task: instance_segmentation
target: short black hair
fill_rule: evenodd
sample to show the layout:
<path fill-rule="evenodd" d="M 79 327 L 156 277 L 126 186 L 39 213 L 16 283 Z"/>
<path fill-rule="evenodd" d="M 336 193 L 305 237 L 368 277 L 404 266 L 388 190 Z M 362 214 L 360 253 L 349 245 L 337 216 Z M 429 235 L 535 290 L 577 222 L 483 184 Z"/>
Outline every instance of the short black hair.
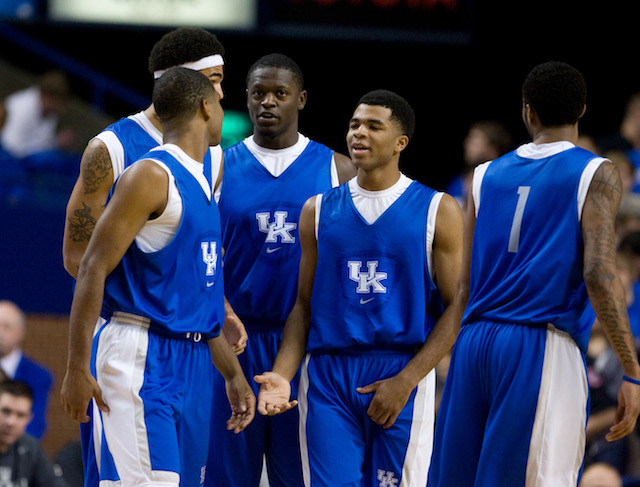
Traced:
<path fill-rule="evenodd" d="M 524 103 L 529 105 L 535 110 L 541 123 L 546 126 L 555 126 L 575 124 L 581 116 L 586 105 L 587 88 L 584 77 L 580 71 L 567 63 L 555 61 L 550 61 L 538 65 L 529 72 L 522 86 L 522 95 Z"/>
<path fill-rule="evenodd" d="M 0 381 L 0 395 L 6 393 L 16 397 L 26 397 L 33 402 L 33 391 L 31 387 L 27 384 L 19 380 L 5 379 Z"/>
<path fill-rule="evenodd" d="M 375 106 L 382 106 L 391 110 L 391 119 L 398 122 L 404 135 L 410 138 L 412 137 L 415 129 L 415 115 L 414 111 L 408 102 L 401 96 L 389 90 L 380 89 L 369 92 L 360 98 L 358 105 L 363 104 Z"/>
<path fill-rule="evenodd" d="M 164 35 L 153 47 L 150 54 L 148 62 L 148 68 L 150 73 L 160 70 L 164 70 L 173 67 L 196 61 L 208 56 L 217 54 L 224 55 L 225 51 L 222 44 L 215 35 L 201 28 L 194 28 L 182 27 L 174 30 Z"/>
<path fill-rule="evenodd" d="M 296 83 L 301 92 L 304 88 L 304 79 L 302 71 L 298 64 L 289 57 L 283 54 L 277 53 L 273 53 L 264 56 L 257 60 L 249 69 L 246 80 L 247 87 L 249 85 L 249 81 L 252 75 L 257 69 L 270 67 L 275 68 L 285 69 L 291 72 Z"/>
<path fill-rule="evenodd" d="M 153 102 L 155 110 L 161 122 L 165 122 L 174 119 L 181 119 L 188 120 L 192 118 L 200 106 L 201 102 L 215 92 L 211 83 L 207 77 L 198 71 L 181 67 L 175 67 L 170 69 L 161 77 L 155 81 L 153 93 Z"/>

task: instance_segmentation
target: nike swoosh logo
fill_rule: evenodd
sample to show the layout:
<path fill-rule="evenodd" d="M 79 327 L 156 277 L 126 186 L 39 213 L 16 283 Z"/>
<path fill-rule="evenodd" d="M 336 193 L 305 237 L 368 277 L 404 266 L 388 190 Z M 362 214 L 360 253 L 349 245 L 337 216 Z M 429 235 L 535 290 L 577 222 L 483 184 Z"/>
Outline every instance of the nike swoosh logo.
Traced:
<path fill-rule="evenodd" d="M 281 249 L 281 247 L 272 248 L 268 247 L 266 250 L 267 253 L 270 254 L 275 252 Z"/>
<path fill-rule="evenodd" d="M 368 299 L 361 298 L 360 300 L 360 304 L 366 304 L 370 302 L 375 298 L 373 297 L 372 297 Z"/>
<path fill-rule="evenodd" d="M 214 284 L 214 282 L 207 282 L 206 284 L 206 288 L 207 286 L 208 288 L 213 286 Z"/>

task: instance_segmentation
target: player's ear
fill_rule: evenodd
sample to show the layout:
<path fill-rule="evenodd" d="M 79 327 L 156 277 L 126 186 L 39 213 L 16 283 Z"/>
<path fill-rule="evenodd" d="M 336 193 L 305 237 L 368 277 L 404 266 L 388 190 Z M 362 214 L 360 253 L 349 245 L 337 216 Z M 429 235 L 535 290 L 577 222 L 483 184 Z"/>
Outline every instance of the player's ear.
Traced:
<path fill-rule="evenodd" d="M 409 138 L 408 136 L 403 134 L 398 137 L 397 136 L 395 148 L 398 153 L 404 150 L 407 146 L 409 142 Z"/>

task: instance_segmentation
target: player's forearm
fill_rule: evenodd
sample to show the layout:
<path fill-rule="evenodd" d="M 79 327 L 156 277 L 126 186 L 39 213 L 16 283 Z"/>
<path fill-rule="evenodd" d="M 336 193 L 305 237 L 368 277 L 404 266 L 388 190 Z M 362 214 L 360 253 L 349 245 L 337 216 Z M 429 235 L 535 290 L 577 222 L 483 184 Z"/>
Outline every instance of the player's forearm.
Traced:
<path fill-rule="evenodd" d="M 239 363 L 236 355 L 225 337 L 222 334 L 217 337 L 212 339 L 208 342 L 212 355 L 213 364 L 222 375 L 226 381 L 230 381 L 244 374 Z"/>
<path fill-rule="evenodd" d="M 310 311 L 308 306 L 297 300 L 286 322 L 283 333 L 283 339 L 279 348 L 273 367 L 273 372 L 276 372 L 289 381 L 293 379 L 304 357 L 307 343 L 310 321 Z"/>
<path fill-rule="evenodd" d="M 402 369 L 398 376 L 406 382 L 413 389 L 441 360 L 452 348 L 460 329 L 460 325 L 464 309 L 465 297 L 464 293 L 459 293 L 456 303 L 446 308 L 445 310 L 430 332 L 426 341 L 409 363 Z"/>
<path fill-rule="evenodd" d="M 613 265 L 608 265 L 598 262 L 585 268 L 585 281 L 589 297 L 597 317 L 611 345 L 618 357 L 624 369 L 626 375 L 640 379 L 640 371 L 633 336 L 630 329 L 627 307 L 623 288 Z"/>
<path fill-rule="evenodd" d="M 89 369 L 93 331 L 101 310 L 106 276 L 105 272 L 83 264 L 80 268 L 74 294 L 70 315 L 69 332 L 68 369 L 77 368 Z"/>

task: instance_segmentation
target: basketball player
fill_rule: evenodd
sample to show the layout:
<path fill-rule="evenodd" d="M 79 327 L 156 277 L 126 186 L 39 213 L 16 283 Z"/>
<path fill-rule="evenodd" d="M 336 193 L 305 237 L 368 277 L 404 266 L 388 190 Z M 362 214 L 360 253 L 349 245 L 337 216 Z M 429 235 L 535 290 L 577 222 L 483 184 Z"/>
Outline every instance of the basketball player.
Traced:
<path fill-rule="evenodd" d="M 247 107 L 254 129 L 253 136 L 224 151 L 225 167 L 219 202 L 225 252 L 225 291 L 227 299 L 246 327 L 249 338 L 246 353 L 239 358 L 247 378 L 271 369 L 286 318 L 294 302 L 300 253 L 298 227 L 300 211 L 306 199 L 349 179 L 356 172 L 350 160 L 298 132 L 298 118 L 307 101 L 302 72 L 294 61 L 282 54 L 271 54 L 260 59 L 250 68 L 247 78 Z M 223 400 L 224 383 L 219 376 L 214 393 L 214 414 L 212 424 L 212 446 L 208 471 L 216 476 L 207 478 L 207 485 L 222 485 L 244 487 L 258 487 L 265 456 L 271 487 L 293 487 L 303 485 L 299 453 L 296 414 L 277 418 L 259 417 L 242 434 L 234 436 L 226 434 L 223 417 L 228 415 L 229 406 Z M 256 395 L 259 386 L 254 385 Z"/>
<path fill-rule="evenodd" d="M 640 371 L 629 326 L 624 292 L 616 272 L 614 221 L 621 196 L 620 178 L 614 164 L 576 146 L 579 120 L 586 109 L 586 83 L 581 73 L 567 63 L 550 62 L 538 65 L 527 75 L 522 88 L 522 117 L 533 141 L 476 169 L 465 215 L 465 251 L 460 293 L 468 300 L 461 329 L 454 348 L 437 423 L 436 440 L 429 482 L 432 487 L 493 485 L 575 487 L 578 483 L 584 454 L 588 399 L 588 387 L 584 361 L 592 320 L 579 320 L 589 298 L 596 315 L 624 367 L 625 379 L 620 389 L 617 420 L 606 438 L 612 442 L 633 431 L 640 408 Z"/>
<path fill-rule="evenodd" d="M 414 130 L 414 113 L 408 103 L 395 93 L 380 89 L 362 97 L 353 114 L 346 137 L 350 154 L 358 169 L 356 179 L 306 201 L 300 219 L 301 259 L 297 300 L 285 326 L 283 341 L 271 371 L 254 378 L 261 386 L 258 402 L 260 414 L 281 414 L 297 403 L 289 400 L 289 384 L 305 354 L 299 389 L 301 452 L 306 486 L 351 486 L 392 485 L 425 486 L 432 448 L 435 399 L 435 365 L 452 348 L 462 311 L 455 298 L 462 257 L 462 216 L 458 203 L 450 196 L 436 191 L 406 177 L 399 171 L 399 158 Z"/>
<path fill-rule="evenodd" d="M 63 255 L 65 268 L 75 278 L 79 264 L 98 220 L 104 209 L 110 188 L 122 171 L 152 148 L 162 144 L 162 130 L 152 103 L 145 110 L 112 124 L 90 141 L 82 157 L 79 177 L 68 202 L 63 244 Z M 208 77 L 222 98 L 223 61 L 224 49 L 216 36 L 202 29 L 181 28 L 164 35 L 154 46 L 149 57 L 149 68 L 155 79 L 159 78 L 166 69 L 175 66 L 184 66 L 199 70 Z M 221 149 L 217 146 L 212 148 L 212 171 L 206 174 L 217 179 L 220 167 Z"/>
<path fill-rule="evenodd" d="M 77 273 L 77 269 L 97 221 L 103 211 L 110 188 L 121 172 L 150 149 L 162 144 L 162 130 L 152 103 L 147 109 L 122 119 L 108 127 L 89 142 L 81 161 L 80 174 L 67 205 L 63 245 L 63 256 L 65 268 L 74 278 Z M 224 48 L 215 35 L 198 28 L 178 28 L 164 35 L 153 47 L 149 59 L 149 71 L 156 80 L 170 67 L 181 66 L 200 71 L 207 76 L 222 99 L 224 95 L 222 85 L 224 74 Z M 224 333 L 238 355 L 246 347 L 246 334 L 244 328 L 231 308 L 227 305 Z M 205 157 L 204 172 L 209 181 L 219 184 L 222 172 L 222 148 L 215 145 Z"/>
<path fill-rule="evenodd" d="M 227 381 L 233 415 L 226 428 L 239 432 L 252 420 L 255 399 L 229 344 L 219 334 L 224 315 L 220 220 L 210 183 L 203 175 L 202 164 L 209 147 L 220 143 L 223 113 L 219 94 L 204 75 L 188 68 L 172 68 L 156 82 L 153 95 L 155 110 L 162 124 L 165 144 L 149 152 L 119 176 L 80 265 L 71 313 L 68 367 L 62 388 L 63 405 L 72 418 L 87 422 L 87 407 L 92 397 L 95 401 L 94 418 L 94 443 L 100 481 L 118 482 L 123 486 L 199 486 L 205 473 L 212 387 L 212 359 Z M 106 320 L 92 342 L 93 329 L 99 314 Z"/>

